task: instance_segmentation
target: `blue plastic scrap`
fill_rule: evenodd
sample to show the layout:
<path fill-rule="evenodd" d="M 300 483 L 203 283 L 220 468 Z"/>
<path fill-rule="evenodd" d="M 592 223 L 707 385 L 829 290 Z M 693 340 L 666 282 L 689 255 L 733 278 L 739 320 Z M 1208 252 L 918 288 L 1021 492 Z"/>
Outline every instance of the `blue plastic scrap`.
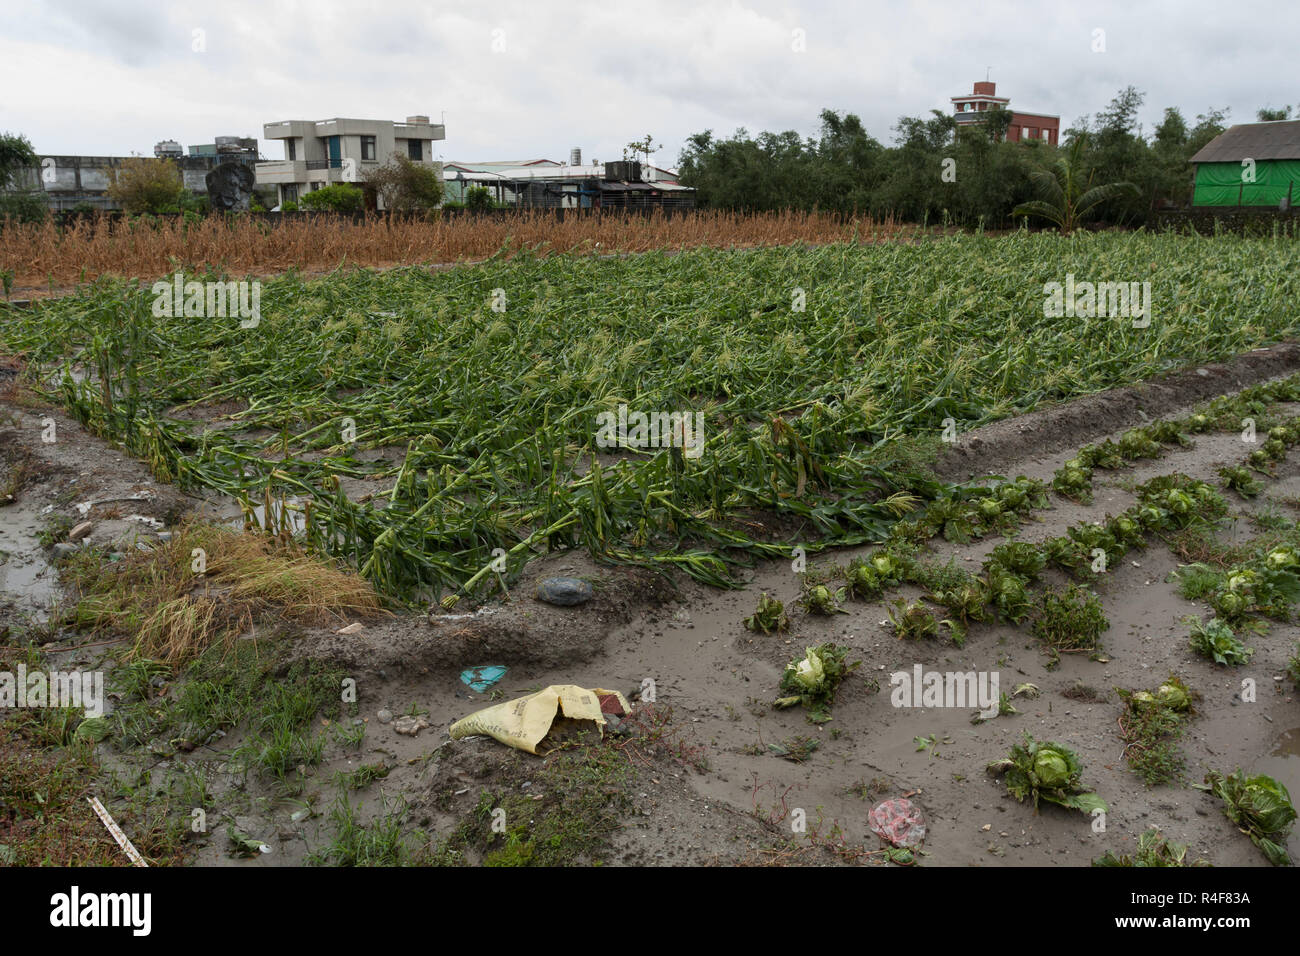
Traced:
<path fill-rule="evenodd" d="M 496 665 L 485 665 L 464 670 L 460 676 L 461 681 L 478 693 L 482 693 L 502 678 L 508 670 L 506 666 Z"/>

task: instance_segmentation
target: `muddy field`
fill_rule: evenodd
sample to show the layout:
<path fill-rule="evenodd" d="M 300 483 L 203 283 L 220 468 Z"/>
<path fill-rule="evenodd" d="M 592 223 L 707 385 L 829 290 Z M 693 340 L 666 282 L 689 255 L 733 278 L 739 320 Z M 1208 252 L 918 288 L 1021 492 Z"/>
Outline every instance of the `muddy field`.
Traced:
<path fill-rule="evenodd" d="M 277 657 L 272 681 L 303 667 L 355 686 L 355 703 L 316 712 L 305 735 L 320 746 L 285 775 L 252 771 L 244 744 L 260 732 L 247 720 L 198 740 L 115 732 L 73 758 L 131 838 L 153 861 L 242 866 L 345 862 L 695 864 L 885 863 L 884 844 L 867 826 L 873 804 L 905 795 L 923 810 L 928 831 L 917 862 L 945 866 L 1086 865 L 1104 852 L 1130 853 L 1151 826 L 1216 865 L 1267 866 L 1264 856 L 1222 813 L 1220 800 L 1191 786 L 1211 770 L 1270 774 L 1300 796 L 1300 700 L 1286 672 L 1300 629 L 1282 621 L 1247 639 L 1255 656 L 1243 667 L 1221 667 L 1191 652 L 1186 617 L 1207 615 L 1206 605 L 1183 598 L 1170 574 L 1189 560 L 1155 536 L 1094 583 L 1108 622 L 1098 654 L 1062 654 L 1057 665 L 1023 626 L 975 622 L 963 647 L 942 639 L 899 640 L 889 622 L 889 602 L 921 596 L 917 587 L 894 588 L 880 602 L 842 600 L 843 612 L 821 617 L 796 608 L 802 581 L 788 560 L 758 565 L 742 590 L 726 591 L 640 569 L 599 565 L 574 551 L 537 558 L 506 596 L 482 605 L 369 618 L 349 633 L 258 620 L 238 642 Z M 67 619 L 79 596 L 56 570 L 74 552 L 114 562 L 130 551 L 158 548 L 190 514 L 239 526 L 239 510 L 232 502 L 188 496 L 152 479 L 146 466 L 86 433 L 60 411 L 13 399 L 0 405 L 0 476 L 23 476 L 0 511 L 0 633 L 7 662 L 38 659 L 50 668 L 103 668 L 111 686 L 130 635 L 84 632 Z M 1298 349 L 1281 345 L 1143 386 L 1096 395 L 961 435 L 935 467 L 952 481 L 994 473 L 1046 480 L 1081 448 L 1150 421 L 1184 416 L 1211 398 L 1300 369 Z M 447 727 L 474 710 L 553 684 L 606 688 L 639 699 L 621 731 L 600 742 L 589 735 L 546 758 L 520 753 L 486 737 L 449 741 Z M 1015 529 L 1016 540 L 1037 543 L 1133 506 L 1138 483 L 1175 472 L 1219 486 L 1218 469 L 1241 463 L 1252 448 L 1238 431 L 1210 430 L 1153 458 L 1094 473 L 1091 505 L 1054 494 Z M 1201 697 L 1179 743 L 1186 763 L 1178 782 L 1149 788 L 1125 763 L 1118 689 L 1152 689 L 1174 673 Z M 1083 782 L 1109 804 L 1103 827 L 1083 813 L 1018 803 L 986 768 L 1026 734 L 1072 747 L 1084 764 Z M 973 724 L 974 708 L 894 707 L 890 674 L 922 671 L 997 673 L 1003 692 L 1030 683 L 1040 692 L 1012 699 L 1016 712 Z M 840 685 L 829 724 L 812 724 L 803 708 L 772 709 L 786 662 L 825 640 L 847 647 L 860 666 Z M 1300 452 L 1290 451 L 1253 500 L 1225 491 L 1231 512 L 1213 531 L 1223 545 L 1245 545 L 1265 531 L 1292 528 L 1300 512 Z M 930 539 L 925 559 L 974 571 L 1002 537 L 993 535 L 964 545 Z M 595 586 L 589 604 L 557 608 L 533 598 L 538 581 L 557 575 L 581 577 Z M 764 635 L 742 624 L 764 592 L 786 603 L 790 630 Z M 74 828 L 79 857 L 125 863 L 106 835 L 89 825 Z M 142 704 L 157 709 L 182 697 L 185 675 L 153 674 Z M 501 664 L 509 670 L 487 693 L 474 692 L 458 678 L 463 668 Z M 41 749 L 43 760 L 62 760 L 58 746 L 10 728 L 6 755 Z M 873 552 L 863 548 L 808 555 L 809 572 Z M 141 706 L 121 689 L 109 693 L 109 709 Z M 398 732 L 404 714 L 428 721 L 413 736 Z M 13 821 L 0 846 L 32 837 Z M 1270 408 L 1269 419 L 1291 420 L 1300 405 Z M 1300 854 L 1300 834 L 1291 834 L 1288 850 Z M 1066 580 L 1049 569 L 1046 586 Z"/>

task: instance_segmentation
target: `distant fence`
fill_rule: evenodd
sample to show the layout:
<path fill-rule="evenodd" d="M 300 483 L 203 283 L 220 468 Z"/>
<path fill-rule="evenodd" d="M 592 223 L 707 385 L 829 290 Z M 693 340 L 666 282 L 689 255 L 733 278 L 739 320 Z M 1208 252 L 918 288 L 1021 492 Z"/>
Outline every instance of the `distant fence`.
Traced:
<path fill-rule="evenodd" d="M 1153 211 L 1148 220 L 1148 227 L 1155 230 L 1212 236 L 1222 232 L 1252 236 L 1282 235 L 1290 237 L 1300 237 L 1300 212 L 1295 207 L 1283 211 L 1273 207 L 1217 207 L 1204 206 Z"/>

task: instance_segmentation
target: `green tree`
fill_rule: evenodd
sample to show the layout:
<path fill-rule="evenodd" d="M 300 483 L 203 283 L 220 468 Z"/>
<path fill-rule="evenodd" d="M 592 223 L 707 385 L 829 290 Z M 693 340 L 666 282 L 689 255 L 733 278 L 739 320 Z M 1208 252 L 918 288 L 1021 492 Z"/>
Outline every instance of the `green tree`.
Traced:
<path fill-rule="evenodd" d="M 393 161 L 372 171 L 366 178 L 367 185 L 374 189 L 387 209 L 400 212 L 426 211 L 437 208 L 443 200 L 444 185 L 441 177 L 433 167 L 415 162 L 404 156 L 398 154 Z"/>
<path fill-rule="evenodd" d="M 483 186 L 472 186 L 467 189 L 465 196 L 465 208 L 478 211 L 488 210 L 494 208 L 494 202 L 490 190 Z"/>
<path fill-rule="evenodd" d="M 301 198 L 301 206 L 305 209 L 346 213 L 360 212 L 364 207 L 364 192 L 360 187 L 347 183 L 337 183 L 304 194 Z"/>
<path fill-rule="evenodd" d="M 1182 149 L 1188 141 L 1188 128 L 1180 110 L 1176 108 L 1166 108 L 1162 122 L 1156 128 L 1154 145 L 1159 151 L 1169 152 Z"/>
<path fill-rule="evenodd" d="M 643 155 L 645 164 L 649 165 L 651 155 L 662 147 L 655 144 L 651 135 L 647 134 L 642 140 L 628 143 L 624 150 L 624 158 L 626 159 L 629 152 L 634 160 L 638 154 Z"/>
<path fill-rule="evenodd" d="M 1145 94 L 1130 85 L 1119 92 L 1107 107 L 1097 114 L 1095 128 L 1099 147 L 1104 148 L 1109 141 L 1127 139 L 1133 135 L 1138 110 L 1145 100 Z"/>
<path fill-rule="evenodd" d="M 1257 111 L 1257 120 L 1260 122 L 1281 121 L 1290 120 L 1292 111 L 1291 106 L 1287 105 L 1283 107 L 1275 109 L 1267 107 L 1261 108 Z"/>
<path fill-rule="evenodd" d="M 17 183 L 20 170 L 37 166 L 39 162 L 39 158 L 34 151 L 29 140 L 24 135 L 7 133 L 0 133 L 0 189 L 5 189 Z"/>
<path fill-rule="evenodd" d="M 1189 131 L 1188 140 L 1189 157 L 1194 154 L 1216 137 L 1226 130 L 1228 121 L 1229 109 L 1221 110 L 1212 108 L 1203 114 L 1198 114 L 1196 125 Z"/>
<path fill-rule="evenodd" d="M 186 192 L 180 170 L 172 160 L 141 157 L 136 156 L 124 160 L 120 167 L 110 170 L 109 196 L 131 213 L 159 213 L 179 209 L 186 199 Z"/>
<path fill-rule="evenodd" d="M 1030 173 L 1030 178 L 1039 191 L 1041 198 L 1017 205 L 1013 213 L 1017 216 L 1037 216 L 1055 223 L 1063 234 L 1068 234 L 1078 227 L 1086 216 L 1102 203 L 1127 195 L 1139 194 L 1138 188 L 1131 182 L 1116 182 L 1093 186 L 1091 175 L 1084 175 L 1084 151 L 1089 140 L 1085 134 L 1076 138 L 1064 155 L 1059 156 L 1051 169 L 1039 169 Z"/>

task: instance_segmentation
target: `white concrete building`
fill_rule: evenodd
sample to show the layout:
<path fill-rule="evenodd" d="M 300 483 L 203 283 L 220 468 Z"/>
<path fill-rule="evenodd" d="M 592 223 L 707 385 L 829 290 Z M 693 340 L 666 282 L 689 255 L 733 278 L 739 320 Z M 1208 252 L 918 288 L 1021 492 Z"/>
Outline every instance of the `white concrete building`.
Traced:
<path fill-rule="evenodd" d="M 320 121 L 292 120 L 264 125 L 264 138 L 283 140 L 285 144 L 285 160 L 257 163 L 257 183 L 277 186 L 279 203 L 299 201 L 304 194 L 329 185 L 346 182 L 359 183 L 365 180 L 369 171 L 392 162 L 398 154 L 428 166 L 441 177 L 441 164 L 433 159 L 433 141 L 445 139 L 445 126 L 430 123 L 428 115 L 407 116 L 405 122 L 337 118 Z"/>

